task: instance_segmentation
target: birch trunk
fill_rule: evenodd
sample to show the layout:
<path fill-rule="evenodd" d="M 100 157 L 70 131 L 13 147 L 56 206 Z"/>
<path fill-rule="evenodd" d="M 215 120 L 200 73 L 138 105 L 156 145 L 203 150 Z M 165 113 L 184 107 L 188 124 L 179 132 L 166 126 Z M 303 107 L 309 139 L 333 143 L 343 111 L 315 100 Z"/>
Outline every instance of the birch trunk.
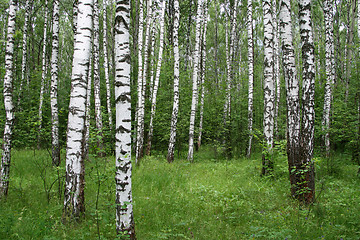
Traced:
<path fill-rule="evenodd" d="M 208 9 L 207 4 L 207 0 L 204 0 L 203 7 L 203 11 L 204 11 L 203 15 L 203 19 L 202 42 L 202 55 L 201 53 L 202 60 L 200 80 L 201 91 L 200 106 L 200 115 L 199 130 L 198 143 L 197 141 L 198 146 L 198 150 L 199 149 L 201 145 L 203 126 L 203 120 L 204 104 L 205 88 L 204 84 L 205 80 L 206 66 L 206 41 L 207 25 Z"/>
<path fill-rule="evenodd" d="M 84 144 L 85 122 L 86 107 L 87 85 L 87 79 L 89 68 L 89 61 L 91 49 L 92 22 L 93 4 L 94 0 L 79 0 L 78 7 L 77 30 L 76 29 L 74 52 L 72 72 L 68 122 L 67 141 L 66 162 L 65 166 L 66 170 L 66 180 L 65 185 L 63 219 L 78 219 L 81 214 L 85 212 L 84 191 L 84 184 L 85 186 L 84 175 L 85 171 L 84 166 L 84 155 L 83 148 Z"/>
<path fill-rule="evenodd" d="M 166 4 L 165 0 L 163 0 L 162 3 L 161 10 L 160 27 L 160 43 L 158 57 L 158 61 L 155 78 L 152 94 L 151 114 L 149 128 L 147 147 L 146 154 L 150 155 L 152 141 L 153 133 L 153 123 L 156 111 L 156 105 L 157 95 L 159 84 L 160 75 L 162 63 L 163 47 L 164 43 L 164 39 L 165 7 L 165 3 Z M 146 66 L 147 57 L 145 57 L 145 64 Z M 144 76 L 146 76 L 145 71 L 144 72 Z M 147 49 L 147 46 L 144 48 Z M 144 81 L 145 83 L 145 79 L 144 77 Z M 148 27 L 150 27 L 149 24 Z"/>
<path fill-rule="evenodd" d="M 194 142 L 195 119 L 198 94 L 198 85 L 197 80 L 198 82 L 199 62 L 200 40 L 200 30 L 202 18 L 201 16 L 202 14 L 202 6 L 203 0 L 198 0 L 198 5 L 196 21 L 196 30 L 195 45 L 195 49 L 193 59 L 194 63 L 193 74 L 192 78 L 193 82 L 192 93 L 192 100 L 190 117 L 189 138 L 189 146 L 188 155 L 187 159 L 191 162 L 193 162 Z"/>
<path fill-rule="evenodd" d="M 23 85 L 26 81 L 28 87 L 29 85 L 29 79 L 27 75 L 27 40 L 28 36 L 27 32 L 29 20 L 29 16 L 31 9 L 30 0 L 26 0 L 25 9 L 25 18 L 23 30 L 22 52 L 22 61 L 21 76 L 21 80 L 19 90 L 19 94 L 18 99 L 17 106 L 20 106 L 21 98 L 22 93 Z"/>
<path fill-rule="evenodd" d="M 112 129 L 112 124 L 113 126 L 112 119 L 111 100 L 111 93 L 109 75 L 108 51 L 107 50 L 108 43 L 107 24 L 107 0 L 103 0 L 103 33 L 104 31 L 103 38 L 103 42 L 104 62 L 104 66 L 105 76 L 106 88 L 107 110 L 108 116 L 109 126 L 110 132 Z"/>
<path fill-rule="evenodd" d="M 274 100 L 275 98 L 274 75 L 274 55 L 273 57 L 274 46 L 273 16 L 272 12 L 273 10 L 272 6 L 273 1 L 267 0 L 263 1 L 264 23 L 264 118 L 263 122 L 264 128 L 264 152 L 262 158 L 262 175 L 267 175 L 271 173 L 273 169 L 272 150 L 273 146 L 274 128 L 274 108 L 275 104 Z"/>
<path fill-rule="evenodd" d="M 171 122 L 170 138 L 169 143 L 167 157 L 167 161 L 170 163 L 174 161 L 174 152 L 176 140 L 176 136 L 177 124 L 179 108 L 179 65 L 180 61 L 179 50 L 179 41 L 178 37 L 179 23 L 180 15 L 179 2 L 178 0 L 174 0 L 174 26 L 173 30 L 174 30 L 173 36 L 174 50 L 174 80 L 173 91 L 174 97 L 172 113 Z"/>
<path fill-rule="evenodd" d="M 5 55 L 5 74 L 4 78 L 3 87 L 4 104 L 6 115 L 4 130 L 3 140 L 1 165 L 0 180 L 0 199 L 3 199 L 7 197 L 8 190 L 10 177 L 11 149 L 12 132 L 13 128 L 14 120 L 14 111 L 12 90 L 13 84 L 13 64 L 14 42 L 15 27 L 16 11 L 16 0 L 9 0 L 9 10 L 7 30 L 7 39 Z"/>
<path fill-rule="evenodd" d="M 274 120 L 274 137 L 277 138 L 279 137 L 278 130 L 278 119 L 281 93 L 280 66 L 280 59 L 279 54 L 280 56 L 279 45 L 279 33 L 278 12 L 276 4 L 275 2 L 273 5 L 273 16 L 274 36 L 274 81 L 276 85 L 276 90 Z"/>
<path fill-rule="evenodd" d="M 325 29 L 326 41 L 325 45 L 326 49 L 326 58 L 325 62 L 326 66 L 326 74 L 327 78 L 325 86 L 325 90 L 324 103 L 323 113 L 322 126 L 324 134 L 324 139 L 327 157 L 331 156 L 330 155 L 330 136 L 329 132 L 330 128 L 330 118 L 332 95 L 332 90 L 335 78 L 334 50 L 333 27 L 333 0 L 325 0 L 324 3 L 324 9 Z"/>
<path fill-rule="evenodd" d="M 52 132 L 52 162 L 54 166 L 60 166 L 60 155 L 59 138 L 59 134 L 58 105 L 58 64 L 59 42 L 59 0 L 54 0 L 53 5 L 53 24 L 52 28 L 53 32 L 52 39 L 52 47 L 51 70 L 51 83 L 50 96 L 51 110 Z"/>
<path fill-rule="evenodd" d="M 252 150 L 253 128 L 253 102 L 254 80 L 254 55 L 253 34 L 253 26 L 252 5 L 252 0 L 248 0 L 247 9 L 247 23 L 248 45 L 248 72 L 249 77 L 248 96 L 248 124 L 249 140 L 247 152 L 247 157 L 250 158 Z"/>
<path fill-rule="evenodd" d="M 143 53 L 143 21 L 144 23 L 143 14 L 143 0 L 139 0 L 139 20 L 138 43 L 138 81 L 137 92 L 138 96 L 137 109 L 137 127 L 136 156 L 136 165 L 142 157 L 143 153 L 143 149 L 144 121 L 144 107 L 142 104 L 143 102 L 142 98 L 144 97 L 142 95 L 144 86 L 143 77 L 143 61 L 142 57 Z"/>
<path fill-rule="evenodd" d="M 115 67 L 116 71 L 115 86 L 116 121 L 116 145 L 115 149 L 116 153 L 116 174 L 115 178 L 116 186 L 116 229 L 118 234 L 124 235 L 128 235 L 132 240 L 135 239 L 135 230 L 133 214 L 131 178 L 132 167 L 131 160 L 131 100 L 130 77 L 130 46 L 129 44 L 130 4 L 129 0 L 117 1 L 116 6 L 115 29 Z"/>
<path fill-rule="evenodd" d="M 92 75 L 91 77 L 93 62 L 93 51 L 91 51 L 89 59 L 89 69 L 87 77 L 87 87 L 86 104 L 85 117 L 86 115 L 85 122 L 85 133 L 84 152 L 84 158 L 88 159 L 89 153 L 90 132 L 91 109 L 91 103 L 92 83 Z M 93 41 L 93 36 L 91 39 L 92 43 Z"/>
<path fill-rule="evenodd" d="M 298 181 L 299 184 L 296 187 L 296 191 L 301 193 L 296 195 L 298 199 L 308 204 L 312 203 L 315 199 L 315 173 L 314 164 L 312 160 L 314 145 L 314 131 L 315 111 L 314 107 L 315 89 L 315 69 L 314 48 L 311 13 L 311 0 L 299 0 L 299 12 L 300 32 L 302 43 L 303 75 L 302 113 L 301 140 L 301 160 L 296 166 Z"/>
<path fill-rule="evenodd" d="M 38 150 L 40 147 L 41 134 L 42 126 L 42 110 L 44 95 L 46 73 L 47 69 L 46 56 L 47 35 L 47 31 L 48 11 L 48 1 L 46 0 L 45 3 L 45 13 L 44 26 L 43 39 L 42 60 L 42 70 L 41 85 L 39 101 L 38 122 L 39 120 L 38 135 Z"/>
<path fill-rule="evenodd" d="M 280 8 L 280 29 L 282 49 L 282 57 L 287 96 L 287 148 L 288 162 L 291 186 L 291 194 L 296 197 L 296 188 L 297 180 L 296 175 L 293 170 L 299 161 L 300 147 L 300 125 L 299 102 L 299 84 L 297 76 L 295 61 L 295 53 L 293 45 L 292 29 L 290 0 L 282 0 Z"/>

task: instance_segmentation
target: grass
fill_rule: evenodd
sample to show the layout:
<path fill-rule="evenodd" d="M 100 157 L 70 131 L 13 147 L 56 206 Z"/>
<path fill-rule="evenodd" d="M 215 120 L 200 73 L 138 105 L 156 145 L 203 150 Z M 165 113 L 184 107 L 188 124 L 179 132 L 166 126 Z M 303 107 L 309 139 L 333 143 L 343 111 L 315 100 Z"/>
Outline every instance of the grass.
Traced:
<path fill-rule="evenodd" d="M 360 239 L 360 204 L 359 179 L 356 175 L 357 165 L 350 161 L 348 156 L 339 154 L 329 163 L 324 158 L 317 157 L 317 202 L 309 207 L 301 206 L 289 196 L 289 184 L 286 158 L 281 155 L 276 156 L 274 177 L 260 177 L 261 155 L 256 155 L 251 159 L 215 160 L 208 148 L 196 154 L 195 163 L 191 164 L 184 160 L 177 160 L 172 164 L 168 164 L 163 156 L 154 156 L 145 158 L 139 167 L 134 167 L 133 180 L 134 213 L 137 238 L 141 240 L 160 239 L 297 239 Z M 13 157 L 11 169 L 11 179 L 8 200 L 0 203 L 0 239 L 115 239 L 114 202 L 114 158 L 91 158 L 86 164 L 86 215 L 80 223 L 68 225 L 61 224 L 64 168 L 52 168 L 49 154 L 45 151 L 13 150 Z M 100 187 L 99 203 L 96 209 L 97 188 Z"/>

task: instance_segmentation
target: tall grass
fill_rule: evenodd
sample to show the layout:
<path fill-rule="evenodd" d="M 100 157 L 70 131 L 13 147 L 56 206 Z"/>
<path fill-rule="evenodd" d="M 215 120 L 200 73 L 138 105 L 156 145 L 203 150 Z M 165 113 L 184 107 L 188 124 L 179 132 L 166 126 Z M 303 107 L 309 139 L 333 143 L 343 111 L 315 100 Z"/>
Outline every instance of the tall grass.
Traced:
<path fill-rule="evenodd" d="M 134 213 L 137 238 L 142 240 L 159 239 L 323 239 L 360 239 L 360 204 L 359 179 L 356 175 L 357 166 L 345 155 L 338 155 L 329 163 L 324 159 L 317 156 L 317 202 L 309 207 L 303 206 L 289 196 L 290 189 L 286 159 L 283 155 L 276 156 L 274 177 L 260 177 L 261 156 L 255 154 L 252 159 L 213 160 L 212 149 L 206 148 L 195 155 L 196 162 L 192 164 L 178 158 L 173 164 L 168 164 L 163 156 L 146 157 L 139 166 L 134 166 L 133 179 Z M 11 179 L 8 200 L 0 203 L 0 239 L 115 239 L 114 187 L 114 158 L 91 158 L 86 164 L 86 214 L 80 223 L 67 225 L 61 224 L 64 167 L 52 168 L 49 154 L 45 151 L 14 150 L 11 171 Z"/>

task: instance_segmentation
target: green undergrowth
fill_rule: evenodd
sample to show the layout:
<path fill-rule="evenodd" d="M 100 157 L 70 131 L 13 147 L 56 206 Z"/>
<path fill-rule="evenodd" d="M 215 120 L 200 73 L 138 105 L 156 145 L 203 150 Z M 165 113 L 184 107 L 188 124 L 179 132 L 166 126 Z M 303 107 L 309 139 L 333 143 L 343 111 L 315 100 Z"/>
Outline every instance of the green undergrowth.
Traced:
<path fill-rule="evenodd" d="M 317 174 L 317 196 L 316 203 L 308 207 L 302 206 L 290 197 L 290 187 L 288 176 L 286 157 L 282 155 L 275 156 L 275 170 L 272 177 L 260 177 L 261 155 L 256 154 L 250 159 L 243 158 L 227 160 L 213 159 L 210 147 L 195 154 L 195 162 L 191 164 L 185 160 L 177 159 L 169 165 L 163 155 L 147 157 L 142 161 L 140 166 L 133 166 L 133 181 L 134 214 L 137 238 L 142 240 L 161 239 L 299 239 L 360 239 L 360 179 L 356 176 L 357 166 L 347 155 L 337 155 L 329 160 L 319 157 L 315 157 Z M 48 151 L 13 150 L 9 195 L 7 201 L 0 202 L 0 239 L 115 239 L 114 187 L 114 157 L 102 158 L 91 157 L 86 163 L 86 213 L 81 222 L 64 225 L 61 221 L 64 177 L 64 167 L 55 168 L 51 166 L 51 161 Z"/>

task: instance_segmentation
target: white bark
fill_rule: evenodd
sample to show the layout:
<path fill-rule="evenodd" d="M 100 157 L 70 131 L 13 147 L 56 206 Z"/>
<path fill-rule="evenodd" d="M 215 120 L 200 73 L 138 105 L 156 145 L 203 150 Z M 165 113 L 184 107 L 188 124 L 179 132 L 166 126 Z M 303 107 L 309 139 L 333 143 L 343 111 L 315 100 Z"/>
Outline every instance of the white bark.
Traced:
<path fill-rule="evenodd" d="M 202 60 L 200 80 L 201 91 L 200 104 L 200 117 L 199 128 L 198 145 L 198 149 L 199 149 L 201 145 L 203 126 L 203 118 L 204 106 L 205 88 L 204 84 L 205 80 L 206 66 L 206 41 L 207 27 L 208 9 L 207 4 L 207 0 L 204 0 L 203 7 L 203 16 L 202 37 Z"/>
<path fill-rule="evenodd" d="M 150 119 L 149 130 L 147 148 L 147 154 L 150 155 L 153 133 L 153 123 L 156 111 L 156 106 L 157 94 L 159 85 L 160 75 L 162 63 L 163 48 L 164 42 L 164 37 L 165 15 L 165 6 L 166 2 L 167 1 L 163 0 L 161 4 L 161 8 L 160 29 L 160 42 L 158 60 L 155 79 L 152 94 L 151 115 Z M 146 67 L 147 57 L 145 57 L 145 65 Z M 145 71 L 144 72 L 144 76 L 146 76 Z M 147 49 L 147 46 L 145 46 L 145 49 Z M 149 24 L 147 27 L 150 28 Z M 145 83 L 145 79 L 144 77 L 144 81 Z"/>
<path fill-rule="evenodd" d="M 172 114 L 171 121 L 170 139 L 169 142 L 167 157 L 168 162 L 173 162 L 174 158 L 174 152 L 176 140 L 176 133 L 178 116 L 179 108 L 179 65 L 180 61 L 179 50 L 179 41 L 178 37 L 179 23 L 180 15 L 179 2 L 178 0 L 174 0 L 174 27 L 173 31 L 174 31 L 173 35 L 174 53 L 174 82 L 173 91 L 174 97 Z"/>
<path fill-rule="evenodd" d="M 91 104 L 92 84 L 92 76 L 93 56 L 93 51 L 91 51 L 89 59 L 89 69 L 87 77 L 87 87 L 86 104 L 85 117 L 86 115 L 85 122 L 85 133 L 84 152 L 84 158 L 88 158 L 89 152 L 90 131 L 91 109 Z M 91 40 L 93 43 L 93 36 Z"/>
<path fill-rule="evenodd" d="M 194 141 L 195 119 L 196 112 L 196 108 L 198 96 L 198 85 L 197 80 L 198 82 L 199 62 L 200 40 L 200 30 L 202 18 L 202 12 L 203 0 L 198 0 L 198 5 L 196 21 L 196 29 L 195 46 L 195 50 L 193 56 L 193 74 L 192 78 L 193 82 L 192 95 L 192 100 L 190 117 L 189 138 L 189 146 L 188 155 L 187 159 L 191 162 L 193 161 Z"/>
<path fill-rule="evenodd" d="M 45 3 L 45 14 L 44 25 L 43 40 L 42 59 L 42 71 L 41 84 L 39 102 L 38 121 L 39 121 L 38 136 L 38 148 L 40 147 L 40 143 L 42 124 L 42 109 L 44 96 L 44 92 L 46 77 L 47 66 L 46 59 L 46 55 L 47 35 L 47 31 L 48 11 L 48 1 L 46 0 Z"/>
<path fill-rule="evenodd" d="M 273 145 L 274 129 L 274 109 L 275 103 L 274 70 L 274 58 L 273 54 L 274 48 L 274 39 L 272 5 L 273 1 L 267 0 L 263 1 L 264 23 L 264 118 L 263 122 L 264 128 L 264 149 L 265 153 L 263 156 L 263 167 L 262 174 L 268 174 L 272 167 L 272 161 L 271 157 Z"/>
<path fill-rule="evenodd" d="M 14 111 L 12 90 L 13 82 L 13 64 L 14 42 L 15 27 L 16 11 L 16 0 L 10 0 L 9 3 L 10 7 L 9 8 L 8 22 L 7 31 L 7 39 L 5 55 L 5 75 L 3 85 L 4 104 L 6 115 L 4 130 L 2 152 L 0 179 L 0 200 L 6 197 L 8 192 L 11 157 L 11 146 L 12 134 L 14 119 Z"/>
<path fill-rule="evenodd" d="M 116 184 L 116 226 L 117 232 L 130 235 L 130 239 L 135 239 L 132 198 L 131 177 L 132 166 L 131 161 L 131 101 L 130 78 L 130 48 L 129 35 L 130 13 L 130 1 L 117 1 L 116 5 L 115 30 L 115 67 L 116 71 L 115 86 L 116 121 L 116 133 L 115 137 L 116 141 L 116 174 L 115 178 Z"/>
<path fill-rule="evenodd" d="M 143 0 L 139 0 L 139 18 L 138 41 L 138 81 L 137 92 L 138 96 L 137 109 L 137 130 L 136 153 L 136 163 L 138 163 L 143 154 L 143 145 L 144 125 L 144 106 L 142 105 L 143 101 L 143 91 L 144 87 L 143 76 L 143 61 L 142 57 L 143 53 L 143 26 L 144 22 L 143 15 Z"/>
<path fill-rule="evenodd" d="M 249 77 L 248 96 L 248 124 L 249 140 L 247 152 L 247 157 L 251 156 L 252 149 L 253 129 L 253 101 L 254 79 L 254 54 L 253 33 L 253 26 L 252 5 L 252 0 L 248 0 L 247 9 L 247 23 L 248 45 L 248 72 Z"/>
<path fill-rule="evenodd" d="M 98 140 L 97 144 L 100 156 L 103 156 L 103 126 L 101 108 L 100 84 L 100 65 L 99 56 L 100 52 L 99 45 L 99 13 L 98 0 L 94 0 L 94 53 L 93 51 L 94 59 L 94 97 L 95 113 L 95 117 L 96 129 L 98 133 Z"/>
<path fill-rule="evenodd" d="M 104 62 L 105 77 L 106 87 L 106 96 L 107 102 L 106 100 L 107 105 L 107 109 L 109 125 L 109 129 L 112 130 L 112 119 L 111 100 L 111 93 L 109 75 L 108 53 L 107 48 L 108 43 L 107 24 L 107 1 L 105 0 L 103 2 L 103 33 L 104 31 L 103 38 L 103 42 Z"/>
<path fill-rule="evenodd" d="M 279 31 L 278 16 L 277 18 L 278 13 L 277 8 L 275 2 L 273 5 L 273 16 L 274 36 L 274 79 L 276 86 L 275 108 L 274 119 L 274 136 L 278 137 L 278 120 L 281 92 L 280 71 L 280 64 L 279 37 Z"/>
<path fill-rule="evenodd" d="M 89 61 L 91 49 L 92 22 L 93 4 L 93 0 L 79 0 L 78 7 L 77 28 L 75 38 L 71 84 L 71 88 L 69 108 L 67 139 L 66 164 L 66 177 L 64 199 L 64 216 L 74 217 L 78 218 L 84 211 L 84 155 L 83 149 L 84 139 L 87 88 L 87 79 L 89 67 Z"/>
<path fill-rule="evenodd" d="M 332 90 L 335 78 L 335 68 L 334 49 L 333 26 L 333 0 L 326 0 L 324 3 L 324 17 L 325 21 L 326 49 L 326 72 L 327 80 L 325 86 L 325 90 L 324 103 L 322 124 L 324 133 L 324 138 L 327 157 L 330 153 L 330 138 L 329 134 L 330 126 L 330 118 L 332 95 Z"/>
<path fill-rule="evenodd" d="M 58 64 L 59 42 L 59 0 L 54 0 L 53 5 L 53 21 L 52 28 L 53 32 L 52 39 L 52 47 L 51 70 L 51 81 L 50 98 L 51 110 L 52 132 L 52 161 L 54 166 L 59 166 L 60 162 L 59 133 L 58 135 L 59 130 L 58 109 Z"/>

